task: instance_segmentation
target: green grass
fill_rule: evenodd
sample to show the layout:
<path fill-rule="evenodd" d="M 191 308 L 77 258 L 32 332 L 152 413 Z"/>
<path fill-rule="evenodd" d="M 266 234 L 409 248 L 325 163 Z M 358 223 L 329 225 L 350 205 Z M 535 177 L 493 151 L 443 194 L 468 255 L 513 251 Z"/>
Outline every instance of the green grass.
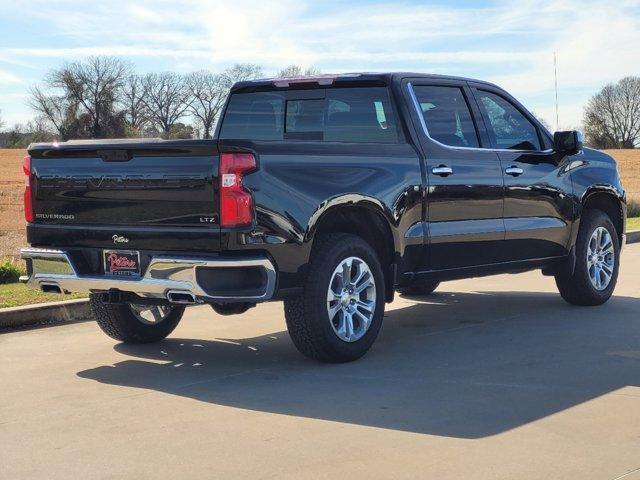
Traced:
<path fill-rule="evenodd" d="M 627 216 L 630 217 L 640 217 L 640 201 L 636 198 L 628 198 L 627 203 Z"/>
<path fill-rule="evenodd" d="M 85 295 L 76 293 L 68 295 L 44 293 L 37 289 L 32 288 L 20 283 L 12 283 L 0 285 L 0 308 L 12 307 L 33 304 L 81 298 L 85 297 Z"/>
<path fill-rule="evenodd" d="M 627 231 L 629 231 L 640 230 L 640 217 L 634 217 L 630 218 L 627 218 Z"/>

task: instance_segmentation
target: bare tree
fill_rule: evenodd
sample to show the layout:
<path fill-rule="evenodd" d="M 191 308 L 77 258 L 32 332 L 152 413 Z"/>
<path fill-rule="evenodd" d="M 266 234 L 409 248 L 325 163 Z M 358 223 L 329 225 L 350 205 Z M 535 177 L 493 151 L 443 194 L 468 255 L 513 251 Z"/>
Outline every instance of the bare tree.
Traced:
<path fill-rule="evenodd" d="M 163 73 L 151 73 L 146 75 L 142 78 L 143 94 L 142 101 L 146 109 L 149 119 L 162 133 L 165 138 L 169 137 L 173 125 L 186 114 L 191 102 L 190 93 L 183 76 L 170 72 Z"/>
<path fill-rule="evenodd" d="M 128 134 L 136 136 L 142 132 L 148 120 L 148 116 L 144 100 L 144 90 L 142 78 L 138 75 L 133 74 L 127 77 L 123 83 L 120 98 L 120 105 L 123 111 L 124 120 L 128 128 Z"/>
<path fill-rule="evenodd" d="M 194 73 L 186 77 L 170 72 L 149 74 L 141 76 L 132 73 L 128 64 L 114 57 L 91 57 L 84 61 L 68 64 L 50 73 L 42 84 L 32 87 L 29 104 L 32 108 L 60 138 L 93 138 L 121 136 L 160 135 L 166 138 L 189 135 L 189 129 L 185 126 L 172 128 L 190 113 L 195 120 L 195 129 L 190 130 L 209 138 L 231 87 L 237 81 L 253 79 L 263 75 L 261 66 L 253 64 L 237 64 L 219 74 L 203 71 Z"/>
<path fill-rule="evenodd" d="M 40 142 L 47 141 L 53 139 L 55 135 L 51 131 L 48 127 L 47 119 L 41 116 L 36 116 L 33 120 L 28 122 L 25 127 L 25 130 L 31 135 L 30 142 Z"/>
<path fill-rule="evenodd" d="M 224 104 L 228 91 L 226 87 L 227 80 L 220 75 L 205 71 L 198 71 L 189 75 L 187 79 L 187 84 L 192 98 L 190 103 L 189 110 L 195 119 L 198 128 L 201 132 L 202 138 L 210 138 L 211 136 L 214 124 Z"/>
<path fill-rule="evenodd" d="M 2 128 L 3 128 L 5 124 L 2 118 L 2 112 L 0 109 L 0 130 L 2 130 Z"/>
<path fill-rule="evenodd" d="M 115 106 L 119 98 L 120 91 L 130 71 L 129 65 L 118 58 L 112 57 L 90 57 L 85 61 L 72 63 L 50 73 L 46 81 L 50 87 L 61 89 L 68 102 L 77 104 L 88 117 L 90 121 L 89 128 L 91 137 L 98 138 L 111 135 L 114 127 Z"/>
<path fill-rule="evenodd" d="M 263 75 L 262 68 L 254 64 L 237 64 L 217 75 L 207 71 L 193 72 L 187 79 L 187 83 L 191 97 L 189 110 L 196 121 L 196 130 L 202 134 L 202 138 L 210 138 L 215 123 L 224 105 L 230 89 L 236 82 L 258 78 Z"/>
<path fill-rule="evenodd" d="M 298 65 L 290 65 L 283 69 L 278 72 L 277 77 L 283 78 L 292 77 L 315 76 L 320 74 L 322 72 L 317 68 L 312 66 L 305 69 Z"/>
<path fill-rule="evenodd" d="M 29 106 L 40 116 L 44 118 L 53 126 L 57 133 L 61 138 L 66 139 L 69 132 L 69 118 L 70 114 L 75 117 L 76 109 L 76 105 L 71 103 L 62 95 L 49 94 L 44 92 L 40 87 L 33 87 L 30 92 Z"/>
<path fill-rule="evenodd" d="M 45 118 L 41 116 L 37 116 L 31 121 L 24 125 L 17 123 L 11 128 L 6 131 L 4 140 L 6 148 L 26 148 L 30 143 L 37 142 L 49 142 L 54 140 L 56 136 L 49 129 L 50 122 Z"/>
<path fill-rule="evenodd" d="M 259 78 L 263 76 L 263 71 L 261 66 L 254 64 L 250 64 L 237 64 L 223 71 L 221 75 L 222 82 L 226 90 L 230 89 L 235 82 L 250 80 Z"/>
<path fill-rule="evenodd" d="M 176 122 L 172 127 L 168 138 L 173 139 L 189 139 L 194 138 L 194 128 L 190 125 L 185 124 L 180 122 Z"/>
<path fill-rule="evenodd" d="M 588 143 L 597 148 L 634 148 L 640 145 L 640 77 L 625 77 L 615 84 L 606 85 L 601 91 L 591 98 L 585 110 L 583 122 Z"/>

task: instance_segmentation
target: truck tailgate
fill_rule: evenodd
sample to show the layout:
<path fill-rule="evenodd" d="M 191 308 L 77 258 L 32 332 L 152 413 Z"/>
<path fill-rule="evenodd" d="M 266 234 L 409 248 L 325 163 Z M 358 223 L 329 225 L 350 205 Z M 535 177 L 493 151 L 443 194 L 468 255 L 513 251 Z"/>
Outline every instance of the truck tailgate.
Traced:
<path fill-rule="evenodd" d="M 64 244 L 64 235 L 96 239 L 95 233 L 114 227 L 113 234 L 142 229 L 157 230 L 158 245 L 144 245 L 163 248 L 161 231 L 186 230 L 193 234 L 202 230 L 219 237 L 218 152 L 216 141 L 161 141 L 152 139 L 143 141 L 88 141 L 32 145 L 28 151 L 31 158 L 31 181 L 33 200 L 34 220 L 29 229 L 32 233 L 40 227 L 51 244 Z M 56 232 L 63 237 L 57 238 Z"/>

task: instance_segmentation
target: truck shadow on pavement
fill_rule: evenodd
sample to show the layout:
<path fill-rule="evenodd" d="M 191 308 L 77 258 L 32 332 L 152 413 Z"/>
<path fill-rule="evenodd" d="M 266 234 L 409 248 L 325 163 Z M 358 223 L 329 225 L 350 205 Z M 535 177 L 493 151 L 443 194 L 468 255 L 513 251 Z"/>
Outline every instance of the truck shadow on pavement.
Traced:
<path fill-rule="evenodd" d="M 477 438 L 497 434 L 564 410 L 629 385 L 640 385 L 640 298 L 616 297 L 602 307 L 582 308 L 567 306 L 556 293 L 501 292 L 455 293 L 440 292 L 409 306 L 388 311 L 380 338 L 366 357 L 350 364 L 334 365 L 317 364 L 298 355 L 285 331 L 253 338 L 207 341 L 172 337 L 156 345 L 115 345 L 116 351 L 137 358 L 78 372 L 80 377 L 108 384 L 142 388 L 186 397 L 218 405 L 448 437 Z"/>

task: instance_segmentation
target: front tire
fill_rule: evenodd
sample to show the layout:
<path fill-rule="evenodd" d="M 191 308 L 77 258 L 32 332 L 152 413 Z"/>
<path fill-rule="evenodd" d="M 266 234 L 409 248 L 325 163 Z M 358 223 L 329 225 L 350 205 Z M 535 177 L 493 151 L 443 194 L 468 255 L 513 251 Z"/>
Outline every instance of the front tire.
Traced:
<path fill-rule="evenodd" d="M 383 321 L 385 285 L 381 266 L 374 250 L 362 238 L 349 234 L 331 234 L 319 238 L 313 252 L 303 294 L 288 299 L 284 301 L 286 323 L 293 343 L 302 354 L 317 361 L 332 363 L 349 362 L 362 357 L 370 348 L 377 337 Z"/>
<path fill-rule="evenodd" d="M 611 297 L 617 281 L 619 266 L 620 247 L 617 232 L 609 217 L 602 210 L 585 210 L 581 220 L 576 245 L 576 265 L 572 275 L 562 274 L 555 277 L 557 286 L 563 299 L 572 305 L 587 306 L 594 306 L 603 304 Z"/>
<path fill-rule="evenodd" d="M 121 304 L 112 304 L 104 302 L 101 294 L 90 294 L 90 306 L 100 328 L 110 337 L 121 342 L 135 344 L 157 342 L 167 337 L 176 327 L 180 321 L 184 312 L 184 307 L 179 306 L 135 305 L 125 303 Z"/>

